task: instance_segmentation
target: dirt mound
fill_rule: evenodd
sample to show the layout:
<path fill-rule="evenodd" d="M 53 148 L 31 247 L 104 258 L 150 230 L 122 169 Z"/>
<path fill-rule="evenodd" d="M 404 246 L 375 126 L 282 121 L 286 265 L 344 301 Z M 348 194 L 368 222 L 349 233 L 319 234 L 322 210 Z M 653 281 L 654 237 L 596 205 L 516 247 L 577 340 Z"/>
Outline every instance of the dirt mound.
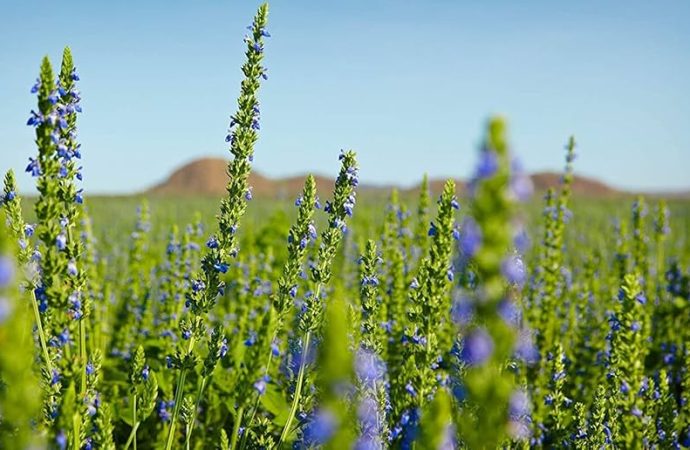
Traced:
<path fill-rule="evenodd" d="M 147 192 L 158 195 L 223 196 L 229 179 L 227 172 L 227 165 L 228 161 L 221 158 L 203 158 L 184 165 L 173 172 L 166 180 L 151 188 Z M 298 176 L 280 179 L 271 179 L 254 171 L 250 174 L 248 182 L 252 189 L 253 195 L 258 197 L 283 198 L 296 195 L 302 190 L 306 176 Z M 329 192 L 333 190 L 334 179 L 316 175 L 315 179 L 318 192 Z"/>
<path fill-rule="evenodd" d="M 572 185 L 572 190 L 575 195 L 591 197 L 608 197 L 622 193 L 595 179 L 578 175 L 574 177 Z M 551 172 L 539 172 L 531 175 L 531 177 L 534 187 L 537 192 L 543 192 L 550 188 L 557 188 L 561 182 L 562 174 Z"/>
<path fill-rule="evenodd" d="M 174 171 L 166 180 L 150 189 L 149 193 L 160 195 L 217 196 L 224 195 L 228 179 L 227 171 L 227 161 L 221 158 L 203 158 L 189 163 Z M 296 196 L 302 189 L 304 181 L 306 175 L 275 179 L 268 178 L 254 171 L 249 178 L 249 185 L 252 186 L 254 196 L 266 198 L 286 198 Z M 573 191 L 576 195 L 592 197 L 607 197 L 623 193 L 599 181 L 588 177 L 576 176 L 573 181 Z M 553 172 L 542 172 L 531 175 L 536 192 L 543 192 L 550 188 L 555 188 L 560 184 L 561 174 Z M 334 183 L 333 178 L 322 176 L 316 176 L 317 191 L 323 196 L 332 191 Z M 360 185 L 358 191 L 373 192 L 387 192 L 394 186 L 376 186 Z M 445 180 L 441 179 L 430 179 L 429 184 L 432 192 L 437 195 L 442 191 Z M 456 180 L 456 185 L 460 193 L 464 192 L 465 186 L 464 181 Z M 417 186 L 408 191 L 417 191 Z"/>

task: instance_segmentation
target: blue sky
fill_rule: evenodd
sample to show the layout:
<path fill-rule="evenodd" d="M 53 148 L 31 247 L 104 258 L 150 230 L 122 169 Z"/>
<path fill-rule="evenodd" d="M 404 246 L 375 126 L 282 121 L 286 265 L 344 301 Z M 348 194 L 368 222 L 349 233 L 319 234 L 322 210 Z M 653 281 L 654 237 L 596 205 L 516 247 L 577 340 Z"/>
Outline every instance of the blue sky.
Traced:
<path fill-rule="evenodd" d="M 255 169 L 271 177 L 309 172 L 335 174 L 339 148 L 357 149 L 365 182 L 412 184 L 425 172 L 435 177 L 466 177 L 471 173 L 485 118 L 499 112 L 509 119 L 513 148 L 529 170 L 561 169 L 565 139 L 574 133 L 580 145 L 576 170 L 624 188 L 654 190 L 690 188 L 690 31 L 690 1 L 446 1 L 356 0 L 345 2 L 282 0 L 272 1 L 265 61 L 270 75 L 262 90 L 262 133 L 256 149 Z M 225 134 L 239 89 L 243 56 L 242 37 L 258 3 L 253 1 L 68 1 L 0 1 L 0 170 L 23 170 L 27 158 L 35 153 L 31 129 L 24 125 L 35 100 L 29 92 L 43 55 L 48 54 L 57 66 L 63 45 L 71 45 L 81 78 L 84 112 L 78 123 L 84 157 L 84 187 L 88 193 L 135 192 L 157 182 L 181 164 L 201 156 L 226 156 Z M 24 174 L 19 179 L 24 191 L 34 182 Z"/>

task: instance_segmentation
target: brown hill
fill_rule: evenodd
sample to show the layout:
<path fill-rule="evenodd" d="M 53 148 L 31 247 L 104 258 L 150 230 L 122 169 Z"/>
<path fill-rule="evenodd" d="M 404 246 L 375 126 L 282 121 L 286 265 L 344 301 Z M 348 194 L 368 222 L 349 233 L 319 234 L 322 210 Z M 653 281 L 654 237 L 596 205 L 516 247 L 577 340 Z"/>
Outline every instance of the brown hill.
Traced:
<path fill-rule="evenodd" d="M 221 158 L 202 158 L 184 165 L 173 172 L 167 179 L 148 190 L 149 193 L 159 195 L 220 196 L 224 194 L 228 180 L 227 167 L 227 161 Z M 282 198 L 296 195 L 302 190 L 305 176 L 299 176 L 277 179 L 271 179 L 253 171 L 248 180 L 255 197 Z M 323 176 L 315 176 L 317 192 L 329 192 L 333 189 L 334 180 Z"/>
<path fill-rule="evenodd" d="M 219 196 L 224 194 L 228 178 L 226 171 L 227 161 L 220 158 L 203 158 L 189 163 L 174 171 L 166 180 L 150 189 L 149 193 L 161 195 Z M 266 177 L 256 172 L 251 173 L 249 183 L 253 188 L 253 194 L 258 197 L 271 198 L 282 198 L 295 196 L 301 191 L 305 176 L 298 176 L 276 179 Z M 581 176 L 575 176 L 573 183 L 573 192 L 577 195 L 595 197 L 608 197 L 623 193 L 597 180 Z M 536 192 L 542 192 L 549 188 L 557 187 L 560 182 L 561 175 L 553 172 L 541 172 L 531 175 Z M 317 192 L 326 193 L 332 190 L 334 179 L 323 176 L 316 176 Z M 384 193 L 390 190 L 393 186 L 377 186 L 364 184 L 359 187 L 359 191 Z M 437 193 L 441 191 L 445 181 L 440 179 L 433 179 L 429 181 L 431 192 Z M 464 181 L 456 180 L 456 184 L 460 193 L 464 191 L 465 185 Z M 414 191 L 419 187 L 416 186 L 405 191 Z"/>

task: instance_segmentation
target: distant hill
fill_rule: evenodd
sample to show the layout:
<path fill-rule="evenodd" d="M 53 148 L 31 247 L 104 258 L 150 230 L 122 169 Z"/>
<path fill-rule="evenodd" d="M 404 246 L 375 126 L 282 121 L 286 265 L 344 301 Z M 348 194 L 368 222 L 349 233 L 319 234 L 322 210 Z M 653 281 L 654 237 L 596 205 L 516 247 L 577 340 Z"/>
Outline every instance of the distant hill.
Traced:
<path fill-rule="evenodd" d="M 146 191 L 154 195 L 187 196 L 219 196 L 224 194 L 228 178 L 226 171 L 227 161 L 220 158 L 202 158 L 184 165 L 173 172 L 167 179 Z M 282 178 L 270 178 L 253 171 L 250 176 L 249 182 L 255 197 L 272 198 L 293 197 L 301 191 L 305 176 L 298 176 Z M 618 190 L 596 179 L 576 175 L 572 185 L 574 194 L 589 197 L 612 197 L 631 193 Z M 560 182 L 561 174 L 553 172 L 540 172 L 530 175 L 536 192 L 543 192 L 552 187 L 557 187 Z M 317 191 L 323 193 L 332 192 L 334 180 L 328 177 L 316 176 Z M 383 186 L 363 184 L 358 187 L 359 192 L 370 192 L 386 193 L 394 187 L 387 184 Z M 432 192 L 440 192 L 445 181 L 441 179 L 431 179 L 430 184 Z M 465 184 L 462 180 L 456 180 L 459 192 L 463 192 Z M 400 189 L 404 191 L 416 191 L 418 186 Z M 669 197 L 678 197 L 679 193 L 672 193 Z"/>

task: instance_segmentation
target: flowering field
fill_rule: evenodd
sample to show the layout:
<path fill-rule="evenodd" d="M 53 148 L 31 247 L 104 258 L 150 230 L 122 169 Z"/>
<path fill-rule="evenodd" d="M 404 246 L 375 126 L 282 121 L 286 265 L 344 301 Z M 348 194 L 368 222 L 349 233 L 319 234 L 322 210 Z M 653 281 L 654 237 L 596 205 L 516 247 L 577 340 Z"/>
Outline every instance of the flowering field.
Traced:
<path fill-rule="evenodd" d="M 260 129 L 259 90 L 267 75 L 261 62 L 268 39 L 266 6 L 261 7 L 249 28 L 240 94 L 226 139 L 230 153 L 227 192 L 223 199 L 88 199 L 80 188 L 82 156 L 76 132 L 80 109 L 79 78 L 68 48 L 57 74 L 46 57 L 32 90 L 38 100 L 27 124 L 35 129 L 37 151 L 27 166 L 39 193 L 36 198 L 20 198 L 13 172 L 6 174 L 0 205 L 0 448 L 177 448 L 266 449 L 287 448 L 378 449 L 527 448 L 677 448 L 690 446 L 690 273 L 690 204 L 629 197 L 597 201 L 571 197 L 576 140 L 567 139 L 561 187 L 537 196 L 508 143 L 506 122 L 500 117 L 488 120 L 473 178 L 461 195 L 450 180 L 441 192 L 431 193 L 425 181 L 415 197 L 391 192 L 386 203 L 358 196 L 358 166 L 355 151 L 334 152 L 341 165 L 332 192 L 316 192 L 314 177 L 306 177 L 302 193 L 287 205 L 253 198 L 248 178 Z"/>

